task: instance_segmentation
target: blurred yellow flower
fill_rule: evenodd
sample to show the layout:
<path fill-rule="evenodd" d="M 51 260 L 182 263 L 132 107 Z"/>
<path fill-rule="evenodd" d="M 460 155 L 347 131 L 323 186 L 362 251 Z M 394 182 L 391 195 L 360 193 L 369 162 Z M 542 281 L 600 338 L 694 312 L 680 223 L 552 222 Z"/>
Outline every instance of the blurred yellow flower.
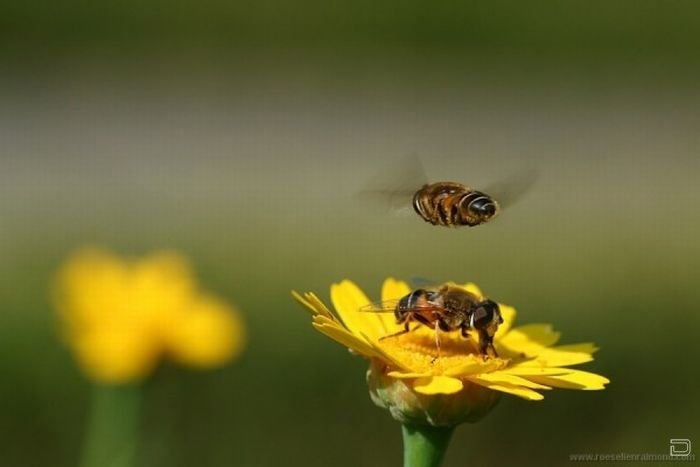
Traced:
<path fill-rule="evenodd" d="M 185 259 L 173 252 L 158 252 L 139 260 L 127 260 L 100 249 L 87 249 L 78 252 L 64 264 L 57 275 L 54 286 L 54 297 L 65 339 L 73 350 L 81 367 L 88 377 L 98 382 L 120 384 L 141 380 L 151 372 L 164 356 L 186 365 L 202 368 L 208 368 L 222 365 L 237 355 L 242 349 L 245 337 L 243 324 L 237 312 L 224 302 L 199 290 L 194 277 Z"/>
<path fill-rule="evenodd" d="M 379 405 L 388 409 L 400 421 L 439 426 L 479 420 L 497 401 L 499 393 L 507 393 L 529 400 L 543 400 L 541 392 L 555 387 L 572 389 L 601 390 L 610 381 L 602 376 L 568 367 L 593 360 L 592 354 L 597 350 L 592 343 L 555 346 L 560 336 L 549 324 L 532 324 L 513 327 L 516 313 L 514 308 L 499 303 L 503 321 L 494 337 L 494 345 L 499 357 L 485 359 L 478 351 L 478 336 L 472 332 L 467 340 L 457 332 L 448 333 L 440 331 L 441 352 L 438 359 L 434 330 L 422 325 L 410 332 L 385 339 L 381 338 L 401 330 L 403 326 L 396 323 L 393 314 L 360 312 L 360 308 L 370 303 L 366 295 L 350 280 L 331 285 L 331 299 L 340 320 L 312 293 L 299 294 L 293 291 L 294 297 L 312 313 L 314 328 L 371 361 L 368 377 L 372 399 Z M 383 283 L 382 301 L 400 298 L 411 292 L 409 286 L 404 282 L 389 278 Z M 483 299 L 481 291 L 472 283 L 460 286 Z"/>

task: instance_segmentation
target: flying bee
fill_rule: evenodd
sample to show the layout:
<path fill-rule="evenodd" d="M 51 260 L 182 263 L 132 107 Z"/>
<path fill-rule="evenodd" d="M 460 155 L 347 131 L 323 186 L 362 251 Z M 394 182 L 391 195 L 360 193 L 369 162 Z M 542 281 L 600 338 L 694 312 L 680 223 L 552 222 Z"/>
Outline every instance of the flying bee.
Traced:
<path fill-rule="evenodd" d="M 481 300 L 475 295 L 460 287 L 454 285 L 446 284 L 436 290 L 418 289 L 399 299 L 371 304 L 361 308 L 361 311 L 386 312 L 394 312 L 397 324 L 403 324 L 404 328 L 399 332 L 382 337 L 381 340 L 411 332 L 410 326 L 414 322 L 434 329 L 436 346 L 439 354 L 440 350 L 438 331 L 448 332 L 460 329 L 462 337 L 468 337 L 470 329 L 476 331 L 479 336 L 479 351 L 484 358 L 497 356 L 493 343 L 493 338 L 499 326 L 503 321 L 498 304 L 490 299 Z"/>
<path fill-rule="evenodd" d="M 438 225 L 450 227 L 457 226 L 475 226 L 485 223 L 498 214 L 500 209 L 499 203 L 486 193 L 473 189 L 463 184 L 452 182 L 438 182 L 425 185 L 413 194 L 412 203 L 415 212 L 421 216 L 423 220 L 433 225 Z"/>
<path fill-rule="evenodd" d="M 420 162 L 416 157 L 399 166 L 399 170 L 390 177 L 375 180 L 371 186 L 357 194 L 359 198 L 376 203 L 388 204 L 391 211 L 397 213 L 415 212 L 425 221 L 435 226 L 454 227 L 466 226 L 474 227 L 488 222 L 499 214 L 502 208 L 510 206 L 528 190 L 536 178 L 535 169 L 525 169 L 482 190 L 458 182 L 444 181 L 429 183 Z"/>

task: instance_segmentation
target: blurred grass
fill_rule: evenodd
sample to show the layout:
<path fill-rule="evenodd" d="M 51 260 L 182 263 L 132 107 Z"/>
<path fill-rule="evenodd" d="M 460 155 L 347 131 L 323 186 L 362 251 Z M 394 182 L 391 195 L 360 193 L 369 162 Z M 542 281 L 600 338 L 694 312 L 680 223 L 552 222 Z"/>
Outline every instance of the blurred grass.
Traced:
<path fill-rule="evenodd" d="M 593 1 L 558 2 L 544 1 L 523 3 L 512 0 L 493 2 L 437 2 L 429 5 L 415 0 L 401 3 L 361 1 L 325 2 L 316 0 L 259 2 L 230 2 L 207 0 L 202 2 L 126 1 L 91 2 L 82 0 L 68 0 L 60 2 L 4 2 L 0 7 L 0 35 L 6 47 L 31 45 L 44 50 L 46 45 L 69 45 L 88 48 L 119 45 L 138 50 L 146 43 L 169 47 L 196 44 L 206 46 L 291 46 L 316 47 L 320 43 L 335 47 L 350 44 L 366 47 L 394 46 L 463 48 L 481 50 L 528 51 L 532 54 L 554 54 L 562 58 L 577 49 L 579 61 L 587 54 L 608 55 L 647 53 L 680 55 L 696 60 L 695 52 L 700 42 L 696 26 L 700 7 L 693 1 L 606 2 L 601 0 Z"/>

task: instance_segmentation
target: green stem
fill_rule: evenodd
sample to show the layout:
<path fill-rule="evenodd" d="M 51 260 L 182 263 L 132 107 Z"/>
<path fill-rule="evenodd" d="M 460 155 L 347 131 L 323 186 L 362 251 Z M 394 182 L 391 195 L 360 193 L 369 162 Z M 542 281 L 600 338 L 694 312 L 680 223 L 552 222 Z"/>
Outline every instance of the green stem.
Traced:
<path fill-rule="evenodd" d="M 441 464 L 453 433 L 455 427 L 432 427 L 408 425 L 402 425 L 402 429 L 404 446 L 404 467 L 439 467 Z"/>
<path fill-rule="evenodd" d="M 88 416 L 87 429 L 84 440 L 81 463 L 81 467 L 131 467 L 134 462 L 138 433 L 141 392 L 141 387 L 137 385 L 111 386 L 102 385 L 93 386 L 90 410 Z"/>

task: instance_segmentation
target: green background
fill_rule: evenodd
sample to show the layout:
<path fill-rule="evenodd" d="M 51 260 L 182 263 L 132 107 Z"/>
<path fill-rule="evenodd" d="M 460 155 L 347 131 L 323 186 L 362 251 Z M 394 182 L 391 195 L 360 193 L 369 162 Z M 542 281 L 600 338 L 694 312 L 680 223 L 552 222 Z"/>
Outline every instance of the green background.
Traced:
<path fill-rule="evenodd" d="M 562 344 L 594 340 L 602 349 L 585 368 L 608 376 L 613 381 L 605 392 L 550 391 L 541 403 L 506 397 L 483 422 L 458 428 L 445 465 L 565 465 L 575 453 L 668 453 L 669 438 L 699 440 L 697 403 L 698 265 L 700 142 L 700 9 L 695 2 L 404 2 L 208 2 L 2 2 L 0 12 L 0 465 L 73 466 L 78 458 L 90 389 L 57 336 L 48 290 L 53 272 L 74 248 L 96 244 L 134 255 L 171 247 L 189 256 L 204 287 L 237 305 L 249 326 L 249 347 L 239 360 L 215 372 L 197 372 L 164 364 L 146 384 L 139 466 L 243 465 L 400 465 L 400 427 L 370 402 L 364 380 L 366 363 L 311 329 L 309 315 L 291 300 L 289 290 L 315 291 L 326 301 L 330 282 L 353 278 L 375 299 L 386 275 L 477 282 L 490 297 L 517 307 L 519 323 L 551 322 L 563 333 Z M 354 195 L 371 184 L 399 185 L 414 155 L 420 157 L 430 180 L 455 180 L 481 187 L 536 170 L 539 178 L 522 199 L 487 226 L 452 231 L 429 226 L 414 216 L 392 217 L 383 206 L 359 203 Z"/>

